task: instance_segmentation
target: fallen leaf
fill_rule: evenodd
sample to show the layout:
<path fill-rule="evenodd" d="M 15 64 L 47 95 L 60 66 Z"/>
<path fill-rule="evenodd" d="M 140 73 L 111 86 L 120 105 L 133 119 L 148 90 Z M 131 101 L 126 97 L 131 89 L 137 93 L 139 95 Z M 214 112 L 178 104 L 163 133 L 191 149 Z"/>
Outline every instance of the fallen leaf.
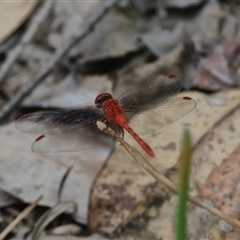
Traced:
<path fill-rule="evenodd" d="M 0 4 L 0 23 L 1 21 L 0 30 L 0 42 L 4 41 L 7 37 L 11 35 L 17 28 L 19 28 L 30 15 L 36 6 L 38 2 L 38 0 L 27 1 L 21 0 L 19 1 L 1 1 Z"/>
<path fill-rule="evenodd" d="M 198 69 L 193 78 L 192 82 L 192 86 L 197 88 L 206 90 L 210 91 L 214 91 L 226 88 L 227 86 L 231 86 L 235 85 L 234 79 L 235 71 L 234 66 L 234 62 L 238 53 L 239 49 L 239 45 L 237 41 L 233 39 L 227 38 L 222 40 L 218 43 L 212 43 L 213 45 L 207 47 L 211 49 L 207 56 L 201 59 L 198 66 Z"/>
<path fill-rule="evenodd" d="M 143 34 L 142 36 L 142 40 L 144 44 L 150 51 L 153 54 L 159 58 L 161 58 L 164 54 L 168 52 L 172 49 L 178 44 L 183 42 L 185 35 L 185 27 L 183 23 L 184 22 L 179 22 L 174 28 L 172 31 L 162 29 L 157 23 L 147 34 Z"/>
<path fill-rule="evenodd" d="M 4 191 L 25 202 L 29 203 L 35 200 L 39 195 L 43 195 L 44 197 L 40 204 L 46 206 L 54 206 L 57 202 L 57 194 L 60 182 L 67 168 L 71 165 L 74 166 L 67 179 L 62 192 L 62 201 L 67 201 L 67 200 L 76 202 L 78 206 L 78 210 L 75 216 L 76 220 L 82 223 L 86 223 L 87 219 L 89 200 L 89 196 L 92 184 L 96 176 L 102 167 L 112 148 L 102 148 L 74 153 L 33 153 L 31 150 L 31 145 L 35 138 L 34 135 L 21 132 L 15 129 L 14 123 L 13 123 L 0 127 L 0 133 L 1 137 L 0 144 L 0 150 L 1 154 L 0 161 L 1 168 L 0 173 L 1 178 L 0 183 L 0 188 Z"/>
<path fill-rule="evenodd" d="M 135 51 L 139 48 L 136 37 L 137 32 L 136 21 L 136 17 L 132 16 L 127 17 L 119 11 L 113 10 L 101 21 L 95 31 L 87 37 L 79 44 L 72 48 L 69 55 L 73 59 L 79 59 L 78 61 L 81 69 L 85 63 L 94 61 L 98 61 L 102 59 L 118 57 L 123 56 L 128 53 Z M 89 20 L 98 11 L 98 7 L 92 11 L 92 15 L 90 14 L 88 18 Z M 113 66 L 110 64 L 111 68 Z"/>
<path fill-rule="evenodd" d="M 198 116 L 205 117 L 206 120 L 200 119 L 203 125 L 199 125 L 197 119 L 194 126 L 191 127 L 191 132 L 194 138 L 195 143 L 192 162 L 191 187 L 190 195 L 198 195 L 202 201 L 212 206 L 218 207 L 222 206 L 219 210 L 232 215 L 238 214 L 238 176 L 236 164 L 238 160 L 236 152 L 239 147 L 240 131 L 240 126 L 238 122 L 240 112 L 239 109 L 240 100 L 239 95 L 239 90 L 231 90 L 218 93 L 201 100 L 197 99 L 198 105 L 195 111 Z M 173 234 L 174 230 L 174 209 L 176 205 L 176 198 L 174 195 L 170 200 L 166 200 L 163 205 L 155 207 L 159 212 L 158 217 L 150 219 L 146 225 L 146 231 L 152 231 L 157 238 L 171 238 L 169 234 Z M 209 230 L 218 219 L 207 211 L 191 205 L 188 214 L 188 239 L 195 239 L 204 238 L 205 233 Z M 173 171 L 169 169 L 166 174 L 175 180 L 177 178 L 172 176 Z M 196 134 L 199 130 L 203 132 L 202 137 L 196 139 Z M 222 177 L 221 171 L 229 174 Z M 201 114 L 197 113 L 198 110 L 201 110 Z M 211 121 L 214 115 L 215 121 Z M 209 109 L 213 112 L 208 114 Z M 232 198 L 228 201 L 228 196 Z M 221 204 L 226 204 L 225 207 Z"/>
<path fill-rule="evenodd" d="M 240 152 L 240 143 L 231 154 L 218 166 L 214 169 L 203 186 L 201 191 L 198 195 L 202 198 L 211 200 L 213 202 L 214 206 L 218 208 L 225 213 L 229 214 L 239 219 L 240 215 L 240 204 L 239 200 L 240 192 L 240 177 L 239 172 L 240 158 L 239 160 Z M 226 236 L 226 239 L 238 239 L 240 232 L 240 230 L 236 228 L 233 229 L 233 226 L 229 226 L 225 221 L 225 223 L 221 220 L 215 223 L 221 225 L 219 230 L 225 232 Z"/>
<path fill-rule="evenodd" d="M 91 12 L 99 5 L 103 5 L 102 1 L 80 1 L 82 2 L 76 1 L 59 1 L 58 4 L 54 4 L 53 11 L 54 17 L 51 22 L 47 22 L 46 24 L 50 29 L 48 37 L 47 35 L 47 40 L 51 47 L 55 48 L 61 47 L 61 45 L 73 38 L 76 33 L 80 29 L 85 27 L 86 20 Z M 39 35 L 40 39 L 43 35 L 40 31 Z"/>
<path fill-rule="evenodd" d="M 142 136 L 153 149 L 157 157 L 149 160 L 158 170 L 168 174 L 177 164 L 179 157 L 182 132 L 184 127 L 189 128 L 193 136 L 193 143 L 195 148 L 199 148 L 194 155 L 191 185 L 191 194 L 197 194 L 196 182 L 203 184 L 214 167 L 233 151 L 234 147 L 238 144 L 239 134 L 237 123 L 239 118 L 237 108 L 240 103 L 239 94 L 239 90 L 226 91 L 215 95 L 209 96 L 195 92 L 185 92 L 180 94 L 186 96 L 191 96 L 198 104 L 195 110 L 180 120 L 164 128 L 160 131 L 151 135 Z M 146 201 L 156 187 L 156 180 L 142 169 L 126 152 L 121 146 L 117 146 L 115 151 L 110 158 L 94 186 L 91 198 L 90 213 L 90 225 L 93 230 L 111 235 L 117 230 L 129 222 L 134 215 L 134 211 L 140 203 Z M 205 141 L 212 136 L 211 134 L 213 130 L 219 131 L 219 137 L 215 139 L 214 145 L 209 150 L 209 145 Z M 134 140 L 127 134 L 125 134 L 125 140 L 130 144 L 139 149 Z M 229 122 L 234 121 L 233 131 L 229 130 Z M 164 209 L 169 209 L 173 210 L 173 202 L 169 207 L 165 206 Z M 160 217 L 158 225 L 161 226 L 164 217 Z M 222 127 L 218 126 L 222 120 L 226 126 Z M 220 136 L 225 136 L 223 140 Z M 217 140 L 222 139 L 221 143 Z"/>
<path fill-rule="evenodd" d="M 57 83 L 50 81 L 46 82 L 37 88 L 37 90 L 35 91 L 24 101 L 23 106 L 32 107 L 32 106 L 43 107 L 60 108 L 74 106 L 79 105 L 85 103 L 89 104 L 89 103 L 94 105 L 94 101 L 97 95 L 102 92 L 111 92 L 112 83 L 108 79 L 106 76 L 98 76 L 100 75 L 85 77 L 79 76 L 74 78 L 71 74 L 61 81 L 62 82 Z"/>

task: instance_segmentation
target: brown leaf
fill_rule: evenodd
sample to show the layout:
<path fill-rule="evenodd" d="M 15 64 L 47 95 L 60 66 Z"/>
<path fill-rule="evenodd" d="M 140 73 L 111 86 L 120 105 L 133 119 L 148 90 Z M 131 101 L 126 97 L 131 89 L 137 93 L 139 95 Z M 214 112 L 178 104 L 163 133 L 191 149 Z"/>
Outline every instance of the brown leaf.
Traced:
<path fill-rule="evenodd" d="M 38 0 L 26 1 L 21 0 L 23 1 L 1 1 L 0 4 L 0 23 L 1 21 L 0 28 L 0 43 L 4 40 L 10 35 L 27 19 L 34 9 L 38 2 Z"/>
<path fill-rule="evenodd" d="M 230 156 L 222 162 L 222 164 L 215 168 L 205 183 L 201 192 L 200 191 L 200 196 L 204 198 L 211 199 L 213 202 L 214 206 L 218 208 L 224 212 L 233 216 L 240 220 L 240 204 L 239 200 L 240 196 L 240 177 L 239 172 L 240 158 L 239 160 L 240 152 L 240 143 Z M 234 229 L 234 232 L 230 228 L 230 232 L 226 234 L 226 239 L 237 239 L 240 233 L 239 229 Z M 224 225 L 222 230 L 224 231 Z"/>
<path fill-rule="evenodd" d="M 197 101 L 197 108 L 187 116 L 156 133 L 142 137 L 153 149 L 157 157 L 149 160 L 158 170 L 171 173 L 171 171 L 178 161 L 180 149 L 180 145 L 183 128 L 188 126 L 193 136 L 193 141 L 196 149 L 194 154 L 191 193 L 197 193 L 196 182 L 203 183 L 211 172 L 215 165 L 220 164 L 223 160 L 234 148 L 238 144 L 239 134 L 237 123 L 238 115 L 237 107 L 240 103 L 239 94 L 239 90 L 234 90 L 227 92 L 223 92 L 215 95 L 209 96 L 195 92 L 187 92 L 181 93 L 181 95 L 190 96 Z M 156 181 L 137 165 L 121 146 L 117 146 L 116 150 L 110 158 L 107 164 L 95 184 L 91 198 L 90 215 L 90 225 L 93 230 L 108 234 L 112 234 L 131 220 L 135 210 L 140 203 L 146 201 L 156 186 Z M 126 141 L 135 147 L 138 147 L 134 140 L 129 136 L 125 134 Z M 173 211 L 174 202 L 167 202 L 163 209 Z M 167 215 L 167 212 L 165 216 L 157 219 L 159 226 L 167 226 L 163 222 Z M 212 139 L 213 131 L 219 132 L 220 136 Z M 209 141 L 214 141 L 213 146 L 209 149 Z M 229 130 L 229 123 L 233 130 Z M 170 216 L 169 221 L 175 219 Z M 224 126 L 219 127 L 221 122 Z M 234 120 L 234 125 L 230 124 Z M 171 178 L 177 179 L 173 175 Z M 173 216 L 173 212 L 169 215 Z"/>

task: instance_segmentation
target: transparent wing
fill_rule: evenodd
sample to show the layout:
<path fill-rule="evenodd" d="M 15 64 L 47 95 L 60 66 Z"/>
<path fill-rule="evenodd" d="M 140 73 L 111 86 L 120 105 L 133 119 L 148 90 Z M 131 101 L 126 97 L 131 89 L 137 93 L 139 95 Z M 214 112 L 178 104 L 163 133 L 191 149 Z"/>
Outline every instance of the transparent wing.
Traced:
<path fill-rule="evenodd" d="M 114 141 L 112 137 L 99 130 L 95 122 L 79 128 L 75 127 L 68 127 L 49 132 L 39 137 L 33 142 L 32 147 L 32 151 L 37 152 L 76 152 L 89 149 L 106 146 L 106 147 L 110 147 L 113 145 Z"/>
<path fill-rule="evenodd" d="M 138 134 L 148 134 L 154 132 L 167 125 L 181 118 L 193 110 L 196 106 L 196 102 L 192 98 L 188 97 L 178 97 L 180 98 L 175 98 L 167 100 L 163 102 L 154 108 L 137 114 L 131 113 L 127 113 L 127 119 L 130 121 L 129 124 L 135 131 Z"/>
<path fill-rule="evenodd" d="M 32 150 L 36 152 L 55 152 L 76 151 L 80 151 L 85 149 L 89 149 L 105 145 L 106 146 L 111 146 L 114 141 L 111 137 L 100 130 L 99 129 L 96 124 L 97 120 L 106 121 L 101 110 L 92 105 L 88 106 L 84 105 L 84 107 L 79 106 L 51 111 L 44 111 L 27 114 L 18 119 L 16 123 L 16 128 L 22 131 L 41 134 L 35 141 L 32 146 Z M 109 124 L 107 125 L 117 132 L 120 130 L 117 124 Z"/>
<path fill-rule="evenodd" d="M 168 98 L 173 95 L 177 93 L 181 90 L 182 86 L 182 82 L 180 78 L 179 78 L 174 75 L 170 75 L 157 81 L 151 85 L 146 87 L 141 88 L 130 92 L 126 94 L 119 98 L 119 100 L 125 111 L 129 111 L 137 113 L 143 111 L 150 109 L 160 104 Z"/>

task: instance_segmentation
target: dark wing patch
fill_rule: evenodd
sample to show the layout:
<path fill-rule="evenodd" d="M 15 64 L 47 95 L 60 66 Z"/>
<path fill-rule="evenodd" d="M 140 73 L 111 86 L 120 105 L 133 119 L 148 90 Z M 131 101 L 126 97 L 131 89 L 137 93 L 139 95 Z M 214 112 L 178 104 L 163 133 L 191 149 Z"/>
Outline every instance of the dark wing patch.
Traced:
<path fill-rule="evenodd" d="M 50 111 L 42 111 L 23 115 L 20 119 L 17 120 L 16 125 L 16 129 L 26 132 L 43 134 L 51 131 L 60 129 L 67 126 L 76 127 L 80 127 L 102 118 L 102 111 L 91 104 L 90 106 L 82 107 L 79 106 Z"/>

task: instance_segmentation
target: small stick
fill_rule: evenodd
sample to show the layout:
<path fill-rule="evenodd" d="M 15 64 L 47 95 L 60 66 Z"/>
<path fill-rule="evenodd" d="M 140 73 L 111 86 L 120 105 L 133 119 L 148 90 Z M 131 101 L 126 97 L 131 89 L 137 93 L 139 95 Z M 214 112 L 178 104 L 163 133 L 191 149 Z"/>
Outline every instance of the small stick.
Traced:
<path fill-rule="evenodd" d="M 43 81 L 51 72 L 55 66 L 61 59 L 70 49 L 76 42 L 80 42 L 81 41 L 93 30 L 95 26 L 117 2 L 117 0 L 110 0 L 112 1 L 107 1 L 107 5 L 101 9 L 98 14 L 89 25 L 79 32 L 73 39 L 66 43 L 61 47 L 57 49 L 57 50 L 48 64 L 40 73 L 36 75 L 26 84 L 21 88 L 13 98 L 4 105 L 3 106 L 0 112 L 0 121 L 1 121 L 10 114 L 11 111 L 25 99 L 25 97 L 29 95 L 35 87 Z"/>
<path fill-rule="evenodd" d="M 105 132 L 113 137 L 117 139 L 117 140 L 130 154 L 143 168 L 159 182 L 160 182 L 165 186 L 176 194 L 178 195 L 178 191 L 176 185 L 167 178 L 161 173 L 156 170 L 137 150 L 137 149 L 128 144 L 125 140 L 117 136 L 113 130 L 109 128 L 103 128 L 104 123 L 100 122 L 98 122 L 98 127 Z M 194 197 L 188 195 L 188 201 L 199 207 L 203 208 L 207 210 L 216 216 L 226 221 L 235 226 L 240 228 L 240 221 L 230 215 L 224 213 L 217 209 L 206 204 Z"/>
<path fill-rule="evenodd" d="M 38 204 L 41 199 L 42 201 L 43 196 L 38 197 L 32 204 L 31 204 L 27 207 L 12 221 L 3 231 L 0 235 L 0 240 L 3 240 L 17 224 L 29 214 Z"/>
<path fill-rule="evenodd" d="M 52 4 L 52 0 L 48 0 L 43 4 L 39 10 L 35 15 L 32 20 L 31 23 L 26 31 L 23 36 L 19 44 L 8 53 L 7 58 L 0 68 L 0 83 L 3 81 L 9 71 L 11 67 L 15 62 L 20 54 L 22 50 L 33 38 L 37 31 L 39 26 L 46 18 L 51 8 Z"/>

